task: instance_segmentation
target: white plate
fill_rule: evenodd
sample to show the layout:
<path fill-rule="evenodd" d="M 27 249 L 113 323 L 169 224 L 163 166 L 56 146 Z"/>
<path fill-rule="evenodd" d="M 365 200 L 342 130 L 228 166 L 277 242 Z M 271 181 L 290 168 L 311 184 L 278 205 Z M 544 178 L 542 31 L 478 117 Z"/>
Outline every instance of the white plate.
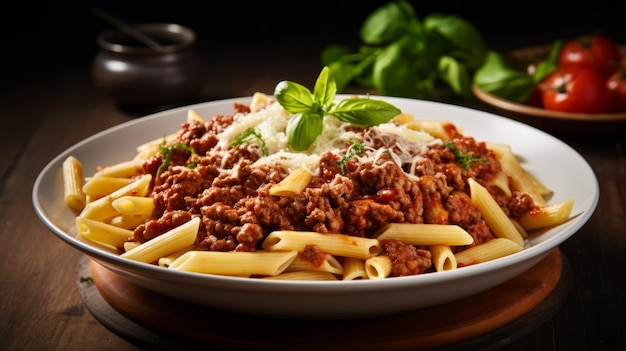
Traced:
<path fill-rule="evenodd" d="M 490 289 L 522 273 L 540 261 L 550 251 L 578 231 L 594 212 L 599 198 L 599 187 L 594 173 L 586 161 L 572 148 L 548 134 L 527 125 L 489 113 L 446 104 L 401 98 L 379 97 L 414 115 L 419 119 L 439 119 L 453 121 L 468 135 L 482 141 L 510 144 L 523 161 L 523 166 L 554 191 L 550 204 L 571 198 L 575 200 L 573 219 L 558 227 L 533 234 L 523 251 L 503 258 L 450 271 L 379 280 L 341 281 L 275 281 L 185 273 L 124 259 L 79 240 L 68 233 L 74 224 L 74 214 L 63 202 L 62 163 L 67 156 L 73 155 L 83 162 L 85 173 L 89 174 L 99 165 L 113 164 L 132 158 L 138 145 L 178 130 L 190 107 L 205 117 L 233 112 L 233 102 L 250 102 L 249 96 L 188 106 L 158 113 L 130 121 L 103 131 L 80 142 L 60 154 L 48 163 L 36 179 L 32 193 L 33 206 L 41 220 L 58 237 L 111 270 L 139 285 L 165 295 L 194 303 L 240 312 L 292 318 L 354 318 L 401 313 L 452 301 Z"/>

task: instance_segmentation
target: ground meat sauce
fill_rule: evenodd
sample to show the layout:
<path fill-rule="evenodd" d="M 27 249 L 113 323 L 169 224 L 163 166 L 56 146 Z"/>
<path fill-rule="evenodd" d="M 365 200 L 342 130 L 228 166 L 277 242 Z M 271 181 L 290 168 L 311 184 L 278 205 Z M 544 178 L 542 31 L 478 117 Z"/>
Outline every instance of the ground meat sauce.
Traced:
<path fill-rule="evenodd" d="M 158 154 L 143 164 L 145 172 L 153 175 L 153 196 L 155 207 L 152 218 L 134 230 L 134 240 L 145 242 L 197 216 L 202 219 L 196 242 L 197 250 L 230 251 L 254 251 L 259 249 L 264 238 L 274 230 L 299 230 L 323 233 L 341 233 L 369 238 L 386 223 L 419 223 L 458 224 L 474 238 L 473 245 L 452 248 L 457 251 L 488 241 L 495 237 L 469 199 L 468 177 L 472 177 L 488 189 L 508 215 L 517 216 L 535 206 L 529 196 L 516 192 L 510 198 L 490 182 L 501 170 L 499 162 L 485 144 L 463 136 L 454 129 L 455 137 L 452 141 L 459 151 L 482 160 L 473 163 L 466 169 L 456 162 L 455 155 L 442 143 L 431 143 L 426 150 L 411 151 L 414 163 L 398 165 L 390 154 L 400 152 L 394 137 L 376 135 L 377 131 L 352 128 L 359 140 L 370 140 L 374 147 L 388 149 L 376 158 L 363 161 L 357 157 L 349 158 L 340 168 L 339 163 L 344 154 L 328 151 L 320 155 L 318 171 L 302 194 L 281 197 L 269 195 L 270 188 L 288 175 L 281 165 L 264 164 L 253 166 L 262 156 L 260 150 L 249 145 L 240 145 L 223 150 L 218 147 L 219 134 L 234 121 L 233 115 L 217 115 L 203 123 L 196 121 L 184 122 L 174 142 L 191 146 L 195 153 L 182 149 L 173 149 L 168 167 L 159 173 L 164 155 Z M 383 253 L 391 258 L 393 264 L 392 277 L 419 274 L 432 269 L 431 255 L 427 248 L 419 248 L 394 240 L 381 240 Z M 326 255 L 315 246 L 309 246 L 302 257 L 318 266 Z M 235 103 L 235 113 L 250 113 L 249 106 Z"/>

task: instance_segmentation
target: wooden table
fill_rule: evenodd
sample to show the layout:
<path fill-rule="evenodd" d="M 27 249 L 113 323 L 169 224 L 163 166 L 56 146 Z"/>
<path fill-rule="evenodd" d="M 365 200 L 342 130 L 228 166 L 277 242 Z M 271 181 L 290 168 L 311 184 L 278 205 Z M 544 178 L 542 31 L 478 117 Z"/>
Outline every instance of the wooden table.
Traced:
<path fill-rule="evenodd" d="M 2 210 L 0 214 L 0 350 L 37 350 L 48 349 L 71 350 L 134 350 L 138 347 L 115 334 L 96 319 L 85 306 L 76 286 L 76 271 L 83 255 L 53 235 L 39 220 L 33 210 L 31 192 L 34 179 L 47 162 L 60 152 L 77 142 L 101 130 L 139 117 L 121 109 L 94 87 L 89 66 L 96 49 L 93 39 L 102 25 L 94 24 L 85 10 L 81 20 L 65 15 L 65 11 L 48 5 L 29 23 L 31 32 L 8 38 L 9 53 L 3 53 L 3 71 L 0 111 L 3 124 L 0 130 L 0 202 Z M 596 212 L 581 230 L 560 246 L 561 253 L 571 266 L 572 284 L 557 312 L 545 322 L 506 346 L 510 350 L 556 350 L 626 348 L 626 278 L 624 274 L 626 247 L 626 186 L 626 161 L 624 135 L 597 135 L 592 137 L 581 135 L 556 135 L 581 154 L 596 172 L 601 192 Z M 198 45 L 209 64 L 211 77 L 202 93 L 203 100 L 250 95 L 257 91 L 271 93 L 278 80 L 289 79 L 311 86 L 320 69 L 317 54 L 330 40 L 322 37 L 304 46 L 295 46 L 291 38 L 266 36 L 260 33 L 237 39 L 222 37 L 215 39 L 212 30 L 201 34 Z M 546 43 L 551 34 L 563 35 L 562 28 L 536 36 L 516 37 L 518 43 L 533 45 Z M 502 31 L 493 31 L 488 36 L 496 48 L 511 49 L 513 44 Z M 469 106 L 489 110 L 487 106 L 472 101 Z M 197 16 L 186 18 L 198 26 L 201 22 Z M 587 30 L 569 27 L 569 34 Z M 173 17 L 180 23 L 185 23 L 185 16 Z M 472 11 L 475 21 L 482 17 Z M 345 37 L 353 36 L 353 32 L 343 32 Z M 315 31 L 306 29 L 305 34 L 310 35 Z M 28 14 L 27 8 L 17 13 Z"/>

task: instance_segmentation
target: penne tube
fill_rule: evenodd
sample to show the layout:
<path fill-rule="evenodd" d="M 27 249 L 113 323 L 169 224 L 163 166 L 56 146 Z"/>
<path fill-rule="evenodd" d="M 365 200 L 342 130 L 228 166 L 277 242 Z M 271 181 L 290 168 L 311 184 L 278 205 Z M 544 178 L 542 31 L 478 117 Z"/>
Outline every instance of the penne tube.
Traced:
<path fill-rule="evenodd" d="M 137 241 L 127 241 L 123 243 L 123 246 L 124 252 L 131 250 L 136 247 L 140 245 L 141 243 Z"/>
<path fill-rule="evenodd" d="M 499 160 L 505 173 L 509 176 L 511 183 L 511 187 L 516 190 L 526 193 L 531 197 L 537 206 L 545 206 L 546 202 L 543 194 L 547 190 L 542 185 L 539 189 L 537 186 L 538 183 L 530 175 L 521 165 L 518 161 L 513 152 L 510 145 L 502 144 L 487 143 L 488 148 L 491 149 Z"/>
<path fill-rule="evenodd" d="M 268 276 L 262 277 L 262 279 L 277 280 L 295 280 L 318 281 L 324 281 L 322 280 L 334 281 L 338 280 L 336 276 L 329 272 L 319 271 L 296 271 L 292 272 L 286 272 L 275 275 Z"/>
<path fill-rule="evenodd" d="M 94 177 L 104 176 L 111 177 L 115 177 L 128 178 L 136 176 L 141 174 L 143 170 L 141 163 L 135 160 L 129 160 L 116 164 L 104 167 L 97 171 L 94 175 Z"/>
<path fill-rule="evenodd" d="M 302 252 L 307 245 L 315 245 L 319 246 L 320 250 L 333 255 L 345 257 L 352 257 L 364 259 L 380 254 L 382 249 L 378 240 L 370 238 L 350 236 L 343 234 L 336 234 L 299 231 L 285 231 L 272 231 L 265 239 L 262 245 L 264 249 L 272 251 L 294 251 Z"/>
<path fill-rule="evenodd" d="M 405 123 L 406 127 L 411 129 L 425 132 L 431 135 L 444 141 L 451 140 L 457 133 L 458 135 L 457 129 L 454 124 L 453 124 L 448 121 L 424 120 L 413 120 Z"/>
<path fill-rule="evenodd" d="M 504 193 L 506 197 L 510 198 L 513 195 L 509 184 L 509 177 L 506 172 L 502 171 L 500 171 L 497 176 L 490 180 L 490 183 L 494 186 L 500 189 Z"/>
<path fill-rule="evenodd" d="M 113 206 L 112 202 L 117 199 L 127 195 L 140 196 L 147 196 L 152 176 L 147 174 L 123 187 L 106 196 L 93 201 L 87 204 L 79 216 L 96 220 L 106 221 L 120 214 Z"/>
<path fill-rule="evenodd" d="M 492 231 L 497 237 L 504 238 L 511 240 L 520 246 L 524 246 L 524 239 L 512 221 L 492 197 L 488 190 L 472 178 L 468 179 L 470 190 L 470 197 L 472 202 L 477 208 L 485 221 Z"/>
<path fill-rule="evenodd" d="M 149 141 L 137 146 L 136 150 L 138 154 L 146 153 L 151 151 L 148 150 L 159 150 L 159 145 L 167 145 L 173 142 L 177 137 L 177 133 L 172 133 L 160 138 Z"/>
<path fill-rule="evenodd" d="M 229 252 L 211 251 L 190 251 L 185 253 L 171 263 L 168 269 L 190 272 L 210 274 L 245 276 L 258 275 L 267 275 L 272 276 L 280 274 L 290 265 L 297 255 L 297 251 L 267 251 L 245 252 L 227 251 Z"/>
<path fill-rule="evenodd" d="M 205 121 L 203 117 L 193 109 L 189 109 L 187 112 L 187 122 L 190 122 L 195 121 L 200 123 L 204 123 Z"/>
<path fill-rule="evenodd" d="M 562 224 L 568 220 L 573 209 L 574 203 L 574 199 L 569 199 L 558 203 L 533 209 L 521 216 L 518 220 L 518 222 L 524 229 L 529 230 Z"/>
<path fill-rule="evenodd" d="M 485 262 L 512 254 L 521 251 L 524 247 L 506 238 L 496 238 L 488 241 L 455 254 L 457 265 L 459 267 Z"/>
<path fill-rule="evenodd" d="M 152 217 L 149 215 L 119 215 L 114 217 L 107 222 L 110 224 L 122 228 L 133 229 L 142 224 L 146 222 L 146 221 Z"/>
<path fill-rule="evenodd" d="M 449 245 L 430 245 L 429 249 L 432 255 L 432 259 L 433 265 L 437 272 L 452 270 L 457 268 L 457 262 L 455 257 Z"/>
<path fill-rule="evenodd" d="M 290 173 L 290 174 L 279 183 L 271 187 L 269 191 L 271 195 L 276 196 L 290 196 L 302 193 L 303 191 L 308 185 L 313 176 L 313 175 L 308 169 L 304 168 L 298 168 Z"/>
<path fill-rule="evenodd" d="M 131 183 L 133 181 L 129 178 L 111 177 L 104 176 L 99 177 L 93 177 L 87 178 L 87 180 L 83 186 L 82 190 L 92 201 L 110 194 L 119 189 Z"/>
<path fill-rule="evenodd" d="M 298 255 L 286 269 L 285 272 L 302 271 L 323 271 L 339 275 L 343 274 L 343 267 L 341 263 L 332 255 L 326 254 L 324 260 L 320 266 L 313 265 L 310 261 L 302 259 L 300 252 Z"/>
<path fill-rule="evenodd" d="M 195 249 L 195 244 L 192 244 L 179 250 L 171 254 L 164 257 L 159 258 L 157 264 L 162 267 L 169 267 L 174 261 L 185 253 L 191 251 Z"/>
<path fill-rule="evenodd" d="M 250 105 L 250 110 L 254 112 L 259 111 L 264 108 L 267 104 L 269 100 L 269 98 L 266 94 L 258 92 L 256 92 L 255 94 L 254 92 Z"/>
<path fill-rule="evenodd" d="M 151 215 L 155 207 L 153 198 L 151 197 L 126 195 L 116 199 L 112 201 L 112 205 L 120 214 L 127 215 Z"/>
<path fill-rule="evenodd" d="M 62 168 L 64 191 L 64 200 L 67 206 L 78 212 L 82 211 L 86 204 L 86 196 L 82 189 L 83 185 L 83 168 L 81 162 L 73 156 L 68 156 L 62 164 Z"/>
<path fill-rule="evenodd" d="M 193 217 L 191 220 L 160 235 L 122 254 L 121 257 L 147 263 L 157 262 L 159 258 L 167 256 L 192 244 L 195 243 L 196 236 L 199 228 L 200 221 L 200 217 Z"/>
<path fill-rule="evenodd" d="M 392 268 L 392 264 L 391 260 L 388 256 L 384 255 L 380 255 L 373 257 L 369 258 L 364 262 L 365 269 L 368 279 L 382 279 L 387 277 L 391 274 Z"/>
<path fill-rule="evenodd" d="M 468 245 L 473 243 L 473 237 L 466 231 L 458 225 L 426 224 L 398 223 L 389 223 L 381 228 L 374 236 L 377 240 L 392 239 L 396 239 L 408 244 L 419 245 L 444 245 L 459 246 Z"/>
<path fill-rule="evenodd" d="M 348 257 L 344 257 L 342 261 L 343 271 L 342 280 L 355 280 L 366 279 L 368 278 L 367 274 L 365 270 L 365 262 L 363 259 Z"/>
<path fill-rule="evenodd" d="M 90 241 L 108 245 L 118 248 L 124 248 L 124 242 L 133 237 L 133 231 L 128 229 L 117 227 L 103 222 L 82 217 L 77 217 L 75 221 L 78 234 L 83 238 Z"/>

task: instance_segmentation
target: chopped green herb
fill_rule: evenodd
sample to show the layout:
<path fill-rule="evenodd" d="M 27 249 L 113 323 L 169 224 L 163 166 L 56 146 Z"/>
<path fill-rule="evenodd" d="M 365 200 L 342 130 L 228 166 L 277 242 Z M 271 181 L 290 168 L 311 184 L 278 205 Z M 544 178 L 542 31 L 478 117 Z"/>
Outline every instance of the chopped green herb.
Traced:
<path fill-rule="evenodd" d="M 250 127 L 245 131 L 235 138 L 233 142 L 231 143 L 231 147 L 237 146 L 241 145 L 246 142 L 250 143 L 252 139 L 256 138 L 260 142 L 262 151 L 264 156 L 268 156 L 268 150 L 265 141 L 260 133 L 256 132 L 254 128 Z"/>
<path fill-rule="evenodd" d="M 80 277 L 80 282 L 83 283 L 93 283 L 93 278 L 89 276 L 85 276 L 87 277 Z"/>
<path fill-rule="evenodd" d="M 195 149 L 185 144 L 180 143 L 173 145 L 159 145 L 160 153 L 162 154 L 163 160 L 157 171 L 157 177 L 168 168 L 171 161 L 171 155 L 173 150 L 178 149 L 184 150 L 188 151 L 193 154 L 195 153 Z M 194 167 L 198 164 L 194 162 L 190 168 Z"/>
<path fill-rule="evenodd" d="M 364 144 L 358 140 L 353 138 L 350 138 L 349 140 L 351 144 L 346 155 L 343 157 L 337 162 L 340 167 L 342 174 L 345 173 L 345 163 L 350 159 L 364 152 L 365 148 Z"/>
<path fill-rule="evenodd" d="M 465 169 L 469 169 L 469 168 L 473 162 L 487 162 L 486 158 L 478 157 L 474 157 L 468 154 L 462 152 L 450 141 L 445 141 L 444 146 L 448 147 L 454 155 L 457 162 Z"/>

